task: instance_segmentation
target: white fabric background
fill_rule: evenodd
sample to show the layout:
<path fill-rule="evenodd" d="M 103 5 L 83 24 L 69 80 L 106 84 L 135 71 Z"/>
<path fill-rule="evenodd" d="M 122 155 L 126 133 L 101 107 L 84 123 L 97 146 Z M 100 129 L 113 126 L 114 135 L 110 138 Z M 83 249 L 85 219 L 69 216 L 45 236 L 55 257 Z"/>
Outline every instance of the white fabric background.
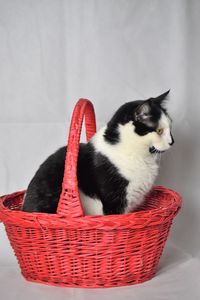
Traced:
<path fill-rule="evenodd" d="M 65 143 L 72 109 L 78 98 L 83 97 L 91 99 L 95 106 L 99 126 L 107 121 L 114 111 L 126 101 L 154 96 L 171 88 L 170 99 L 168 105 L 173 121 L 173 130 L 176 144 L 163 157 L 158 183 L 175 189 L 182 195 L 184 204 L 181 212 L 176 219 L 170 235 L 170 240 L 161 261 L 157 275 L 154 279 L 142 285 L 116 289 L 96 290 L 62 289 L 27 283 L 21 276 L 1 223 L 0 228 L 0 299 L 8 299 L 71 299 L 149 299 L 185 299 L 196 300 L 200 298 L 200 289 L 197 285 L 200 279 L 200 213 L 199 190 L 200 162 L 199 158 L 200 148 L 199 130 L 200 126 L 200 86 L 199 82 L 200 56 L 200 2 L 196 0 L 95 0 L 29 0 L 0 0 L 0 169 L 0 194 L 4 194 L 25 188 L 39 165 L 48 155 Z"/>

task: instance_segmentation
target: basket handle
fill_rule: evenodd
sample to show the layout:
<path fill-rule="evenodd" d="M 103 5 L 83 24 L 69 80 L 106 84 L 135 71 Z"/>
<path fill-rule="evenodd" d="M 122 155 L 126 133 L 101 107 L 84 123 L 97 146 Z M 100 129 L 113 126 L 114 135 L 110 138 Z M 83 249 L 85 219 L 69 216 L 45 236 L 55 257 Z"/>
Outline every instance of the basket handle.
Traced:
<path fill-rule="evenodd" d="M 96 131 L 96 125 L 94 108 L 92 104 L 89 100 L 85 99 L 80 99 L 77 103 L 74 109 L 71 121 L 69 134 L 68 141 L 68 145 L 65 162 L 63 182 L 62 183 L 62 190 L 59 201 L 57 209 L 57 214 L 64 216 L 77 217 L 83 216 L 83 210 L 82 205 L 80 199 L 78 188 L 77 171 L 77 165 L 79 146 L 83 120 L 85 115 L 86 138 L 88 142 L 95 133 Z"/>

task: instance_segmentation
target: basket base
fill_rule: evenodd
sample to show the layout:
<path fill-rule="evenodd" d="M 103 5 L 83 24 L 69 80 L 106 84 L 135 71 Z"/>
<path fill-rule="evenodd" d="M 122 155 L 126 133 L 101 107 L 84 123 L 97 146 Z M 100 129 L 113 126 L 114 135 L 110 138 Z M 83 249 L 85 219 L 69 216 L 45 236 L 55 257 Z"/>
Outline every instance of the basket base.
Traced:
<path fill-rule="evenodd" d="M 40 280 L 30 277 L 25 276 L 23 273 L 21 273 L 25 280 L 30 282 L 48 285 L 50 286 L 63 287 L 83 288 L 95 289 L 96 288 L 111 288 L 118 287 L 129 286 L 143 283 L 150 280 L 154 277 L 156 272 L 154 272 L 151 276 L 137 280 L 131 280 L 130 282 L 126 281 L 122 282 L 117 282 L 114 284 L 97 283 L 93 282 L 85 284 L 81 284 L 69 282 L 56 282 L 48 280 L 49 279 L 44 280 Z"/>

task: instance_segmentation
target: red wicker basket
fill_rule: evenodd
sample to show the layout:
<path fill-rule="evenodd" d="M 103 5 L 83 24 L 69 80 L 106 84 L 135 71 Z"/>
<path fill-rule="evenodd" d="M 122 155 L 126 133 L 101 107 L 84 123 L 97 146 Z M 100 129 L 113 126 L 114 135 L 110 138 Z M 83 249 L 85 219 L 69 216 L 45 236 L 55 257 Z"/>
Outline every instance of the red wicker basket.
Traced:
<path fill-rule="evenodd" d="M 61 286 L 86 287 L 110 287 L 128 285 L 143 282 L 152 278 L 155 273 L 157 265 L 165 244 L 171 224 L 181 205 L 180 196 L 175 192 L 163 187 L 155 187 L 148 196 L 146 201 L 139 211 L 123 215 L 93 216 L 84 216 L 79 196 L 76 172 L 78 150 L 82 123 L 85 115 L 86 133 L 88 141 L 95 132 L 96 128 L 93 106 L 89 100 L 80 99 L 74 110 L 70 130 L 62 190 L 56 215 L 54 214 L 21 212 L 21 208 L 24 192 L 17 192 L 0 198 L 0 218 L 4 223 L 7 234 L 19 263 L 23 275 L 27 280 Z"/>

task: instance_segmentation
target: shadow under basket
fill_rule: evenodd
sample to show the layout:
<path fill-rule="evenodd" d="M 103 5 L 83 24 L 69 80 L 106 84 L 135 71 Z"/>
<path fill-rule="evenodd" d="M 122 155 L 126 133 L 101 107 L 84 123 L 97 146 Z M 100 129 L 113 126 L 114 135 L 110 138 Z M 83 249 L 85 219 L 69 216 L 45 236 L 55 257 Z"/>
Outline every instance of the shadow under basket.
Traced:
<path fill-rule="evenodd" d="M 147 197 L 143 205 L 135 212 L 123 215 L 91 216 L 84 216 L 79 196 L 76 173 L 78 150 L 83 119 L 85 115 L 87 141 L 91 138 L 96 129 L 93 106 L 89 100 L 80 99 L 76 105 L 73 114 L 68 142 L 68 150 L 66 155 L 65 168 L 62 189 L 56 214 L 38 213 L 29 213 L 21 211 L 24 191 L 0 197 L 0 220 L 4 223 L 7 234 L 20 266 L 22 274 L 27 280 L 59 286 L 96 288 L 101 287 L 112 287 L 130 285 L 143 282 L 152 278 L 154 275 L 174 218 L 181 206 L 181 199 L 178 193 L 161 186 L 154 187 Z"/>

